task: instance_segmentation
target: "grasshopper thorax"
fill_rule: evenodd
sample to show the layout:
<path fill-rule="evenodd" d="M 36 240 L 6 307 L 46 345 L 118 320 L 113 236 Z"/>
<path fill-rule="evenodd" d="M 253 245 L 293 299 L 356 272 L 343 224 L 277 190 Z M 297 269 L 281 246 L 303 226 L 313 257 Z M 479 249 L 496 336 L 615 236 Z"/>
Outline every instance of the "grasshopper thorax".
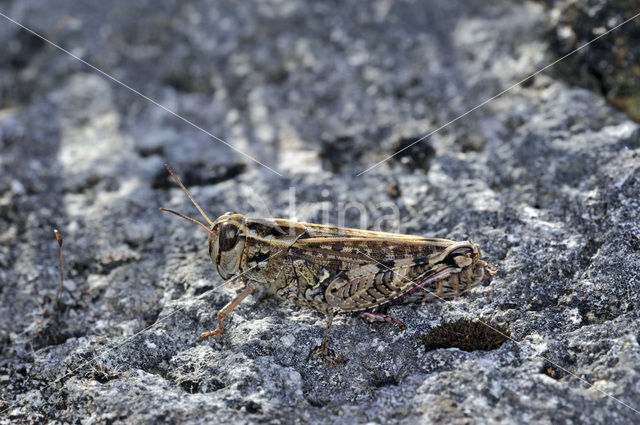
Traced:
<path fill-rule="evenodd" d="M 229 279 L 241 268 L 246 240 L 246 217 L 242 214 L 231 212 L 227 212 L 215 220 L 211 226 L 208 239 L 209 252 L 212 263 L 216 266 L 218 272 L 223 279 Z"/>

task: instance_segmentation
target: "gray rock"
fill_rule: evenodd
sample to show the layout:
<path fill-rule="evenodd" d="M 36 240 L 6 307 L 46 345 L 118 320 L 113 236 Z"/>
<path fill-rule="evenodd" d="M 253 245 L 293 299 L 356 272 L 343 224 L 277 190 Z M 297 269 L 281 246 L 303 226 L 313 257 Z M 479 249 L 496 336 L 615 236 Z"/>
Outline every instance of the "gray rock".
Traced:
<path fill-rule="evenodd" d="M 640 70 L 637 65 L 640 58 L 640 47 L 635 41 L 640 30 L 640 23 L 636 0 L 590 0 L 579 2 L 563 0 L 543 0 L 551 9 L 550 13 L 552 24 L 550 48 L 559 57 L 563 57 L 580 46 L 584 46 L 598 36 L 602 38 L 589 44 L 589 49 L 581 49 L 560 62 L 554 71 L 557 76 L 579 86 L 589 88 L 602 94 L 608 101 L 627 114 L 637 122 L 640 121 Z M 604 37 L 606 30 L 616 28 L 610 37 Z"/>
<path fill-rule="evenodd" d="M 170 1 L 89 3 L 25 1 L 2 3 L 2 12 L 278 172 L 280 176 L 2 18 L 0 26 L 0 148 L 0 418 L 1 422 L 126 423 L 633 423 L 640 415 L 639 275 L 640 271 L 640 130 L 628 117 L 614 110 L 600 94 L 572 86 L 557 75 L 542 73 L 361 176 L 357 174 L 535 72 L 554 59 L 548 40 L 553 22 L 540 2 L 468 1 L 320 3 L 275 1 L 253 4 L 229 1 L 187 3 Z M 170 162 L 212 218 L 230 209 L 257 216 L 287 216 L 359 227 L 362 218 L 349 203 L 364 205 L 368 227 L 398 209 L 401 232 L 475 241 L 500 270 L 491 283 L 449 302 L 393 306 L 388 312 L 406 323 L 407 330 L 341 315 L 334 322 L 330 347 L 348 363 L 331 367 L 312 352 L 322 339 L 324 317 L 258 290 L 230 314 L 225 332 L 200 342 L 197 335 L 215 327 L 216 312 L 239 291 L 222 282 L 208 259 L 205 234 L 199 227 L 157 211 L 162 206 L 198 217 L 185 195 L 168 179 L 162 163 Z M 512 338 L 493 350 L 426 349 L 420 336 L 461 318 L 506 328 Z M 51 229 L 63 232 L 66 288 L 58 306 L 58 248 Z"/>

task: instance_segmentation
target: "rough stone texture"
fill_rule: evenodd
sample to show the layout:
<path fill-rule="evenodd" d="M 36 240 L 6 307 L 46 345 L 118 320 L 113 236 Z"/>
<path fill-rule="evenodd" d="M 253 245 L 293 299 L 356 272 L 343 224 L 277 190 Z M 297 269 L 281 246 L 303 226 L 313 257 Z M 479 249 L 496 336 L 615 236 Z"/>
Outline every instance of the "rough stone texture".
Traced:
<path fill-rule="evenodd" d="M 633 17 L 640 12 L 637 0 L 589 0 L 576 2 L 572 0 L 543 0 L 551 9 L 552 24 L 550 49 L 560 58 L 599 36 L 603 35 L 607 30 L 623 23 L 627 20 L 631 20 L 610 34 L 590 44 L 588 49 L 583 49 L 559 63 L 553 73 L 564 78 L 574 84 L 589 88 L 604 95 L 609 102 L 625 112 L 635 121 L 640 122 L 640 45 L 636 42 L 640 37 L 640 19 Z"/>
<path fill-rule="evenodd" d="M 243 2 L 88 2 L 0 1 L 0 10 L 284 175 L 278 176 L 0 17 L 0 88 L 0 418 L 1 422 L 136 423 L 598 423 L 617 424 L 638 422 L 640 405 L 640 284 L 640 130 L 628 117 L 614 110 L 599 93 L 570 86 L 561 75 L 543 73 L 360 177 L 354 175 L 553 61 L 550 11 L 538 2 L 443 0 L 428 3 L 374 1 L 305 3 L 282 0 L 250 4 Z M 248 298 L 228 319 L 226 332 L 201 342 L 196 336 L 215 326 L 215 314 L 239 289 L 225 286 L 210 264 L 203 229 L 158 211 L 160 205 L 197 216 L 185 195 L 167 179 L 162 163 L 171 162 L 211 217 L 231 209 L 259 216 L 288 216 L 293 187 L 299 219 L 339 221 L 348 202 L 365 203 L 370 223 L 389 214 L 391 203 L 400 210 L 402 232 L 474 240 L 501 269 L 490 284 L 451 302 L 392 307 L 389 312 L 407 324 L 407 331 L 345 315 L 335 321 L 330 346 L 349 362 L 331 368 L 311 352 L 323 337 L 324 317 L 261 292 Z M 419 336 L 443 324 L 465 318 L 507 327 L 513 338 L 494 350 L 465 352 L 451 347 L 426 351 Z M 64 235 L 66 287 L 58 316 L 56 306 L 58 250 L 52 231 L 55 226 Z M 359 226 L 361 218 L 350 210 L 343 224 Z"/>

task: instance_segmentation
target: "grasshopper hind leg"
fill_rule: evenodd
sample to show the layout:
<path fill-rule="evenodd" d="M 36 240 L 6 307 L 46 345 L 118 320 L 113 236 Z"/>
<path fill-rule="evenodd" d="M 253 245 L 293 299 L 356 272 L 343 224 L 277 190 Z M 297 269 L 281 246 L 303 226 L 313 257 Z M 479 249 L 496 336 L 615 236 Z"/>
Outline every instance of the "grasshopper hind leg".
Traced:
<path fill-rule="evenodd" d="M 402 321 L 391 316 L 390 315 L 378 313 L 374 311 L 364 311 L 359 313 L 360 317 L 365 319 L 370 322 L 384 322 L 398 325 L 402 329 L 406 329 L 406 325 Z"/>

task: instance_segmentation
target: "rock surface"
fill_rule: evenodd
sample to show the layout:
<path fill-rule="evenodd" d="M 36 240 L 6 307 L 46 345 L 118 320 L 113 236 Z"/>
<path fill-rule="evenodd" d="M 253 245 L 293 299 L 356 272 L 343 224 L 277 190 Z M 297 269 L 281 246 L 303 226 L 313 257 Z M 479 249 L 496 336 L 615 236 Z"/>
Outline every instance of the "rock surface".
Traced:
<path fill-rule="evenodd" d="M 569 0 L 543 0 L 552 8 L 550 14 L 552 19 L 551 48 L 560 58 L 588 43 L 588 49 L 584 48 L 562 60 L 554 70 L 554 74 L 566 79 L 573 84 L 590 89 L 602 94 L 611 103 L 628 114 L 635 122 L 640 122 L 640 45 L 636 42 L 640 33 L 640 19 L 635 15 L 640 14 L 636 0 L 589 0 L 577 2 Z M 607 30 L 617 27 L 608 37 L 603 36 Z"/>
<path fill-rule="evenodd" d="M 0 277 L 0 422 L 136 423 L 592 423 L 624 424 L 640 420 L 640 130 L 628 117 L 612 108 L 599 93 L 568 85 L 576 77 L 542 73 L 361 176 L 357 174 L 554 61 L 550 9 L 538 2 L 435 0 L 426 8 L 412 2 L 305 3 L 286 0 L 250 3 L 230 1 L 187 3 L 167 1 L 88 3 L 25 0 L 0 2 L 0 11 L 283 175 L 269 170 L 6 20 L 0 17 Z M 452 301 L 392 307 L 388 312 L 406 323 L 407 330 L 341 315 L 334 323 L 330 347 L 349 361 L 331 368 L 311 352 L 321 340 L 325 322 L 319 314 L 258 291 L 228 317 L 226 332 L 200 342 L 197 335 L 215 326 L 215 313 L 239 291 L 223 283 L 209 262 L 203 229 L 158 211 L 161 206 L 198 216 L 184 195 L 167 177 L 162 163 L 171 163 L 212 218 L 231 209 L 255 216 L 281 216 L 360 227 L 362 220 L 350 203 L 365 206 L 367 227 L 377 223 L 391 231 L 390 211 L 398 211 L 401 232 L 475 241 L 500 270 L 491 283 Z M 420 336 L 462 318 L 506 328 L 513 339 L 492 350 L 426 349 Z M 58 248 L 51 229 L 63 232 L 66 287 L 58 307 Z"/>

